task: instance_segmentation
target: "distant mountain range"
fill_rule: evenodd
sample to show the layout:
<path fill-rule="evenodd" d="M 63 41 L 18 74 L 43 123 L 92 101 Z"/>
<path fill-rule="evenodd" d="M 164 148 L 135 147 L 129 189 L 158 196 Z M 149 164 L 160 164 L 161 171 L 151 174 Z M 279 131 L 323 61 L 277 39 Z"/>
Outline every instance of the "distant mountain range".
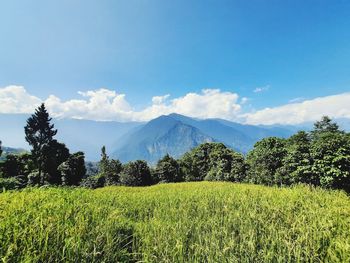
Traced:
<path fill-rule="evenodd" d="M 110 151 L 116 147 L 126 134 L 144 123 L 132 122 L 125 123 L 115 122 L 102 122 L 86 120 L 70 119 L 53 119 L 53 122 L 58 130 L 57 136 L 55 138 L 59 141 L 65 143 L 71 152 L 82 151 L 84 152 L 87 160 L 95 161 L 99 160 L 101 148 L 104 144 Z M 25 142 L 24 128 L 26 121 L 30 115 L 24 114 L 0 114 L 0 121 L 1 125 L 0 132 L 0 139 L 3 145 L 15 148 L 19 148 L 30 149 L 26 141 Z"/>
<path fill-rule="evenodd" d="M 171 114 L 166 116 L 161 116 L 148 122 L 126 136 L 123 141 L 112 154 L 112 157 L 117 158 L 124 162 L 136 159 L 144 159 L 154 164 L 159 159 L 167 153 L 174 157 L 179 157 L 192 148 L 204 142 L 222 142 L 232 149 L 246 154 L 253 146 L 255 142 L 265 137 L 272 136 L 286 137 L 292 134 L 292 130 L 276 127 L 263 127 L 248 125 L 244 125 L 219 119 L 210 119 L 202 120 L 191 118 L 177 114 Z"/>
<path fill-rule="evenodd" d="M 99 160 L 101 147 L 105 145 L 110 156 L 119 159 L 124 162 L 137 159 L 143 159 L 153 164 L 167 153 L 177 158 L 192 148 L 204 142 L 220 142 L 237 151 L 247 153 L 257 141 L 270 136 L 287 137 L 299 130 L 304 129 L 309 130 L 312 124 L 308 124 L 296 126 L 283 126 L 279 125 L 269 126 L 263 126 L 245 125 L 220 119 L 207 119 L 203 120 L 192 118 L 177 114 L 163 115 L 146 123 L 134 122 L 121 123 L 112 121 L 108 122 L 71 119 L 52 119 L 58 132 L 56 137 L 60 142 L 64 142 L 72 152 L 80 150 L 84 152 L 87 160 L 92 161 Z M 0 114 L 0 139 L 6 147 L 29 149 L 24 139 L 24 126 L 29 115 L 23 114 Z M 345 129 L 350 128 L 349 120 L 340 120 L 339 122 Z"/>

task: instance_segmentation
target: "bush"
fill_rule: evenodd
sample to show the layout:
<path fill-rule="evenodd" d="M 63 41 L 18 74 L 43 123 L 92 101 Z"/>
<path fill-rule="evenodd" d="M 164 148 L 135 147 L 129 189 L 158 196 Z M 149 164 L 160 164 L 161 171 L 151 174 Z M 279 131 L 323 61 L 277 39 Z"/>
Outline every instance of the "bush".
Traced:
<path fill-rule="evenodd" d="M 134 162 L 130 162 L 124 165 L 122 171 L 120 175 L 120 180 L 121 184 L 128 186 L 147 186 L 152 184 L 153 183 L 150 170 L 147 164 L 147 162 L 140 160 L 138 160 Z"/>
<path fill-rule="evenodd" d="M 162 159 L 158 161 L 157 165 L 153 173 L 154 175 L 154 181 L 163 183 L 176 182 L 182 181 L 182 175 L 181 177 L 180 167 L 177 161 L 173 158 L 167 154 Z"/>
<path fill-rule="evenodd" d="M 102 187 L 104 187 L 105 183 L 105 179 L 106 180 L 104 176 L 100 174 L 98 174 L 94 176 L 90 176 L 86 178 L 81 181 L 80 186 L 88 188 L 94 189 Z"/>
<path fill-rule="evenodd" d="M 246 171 L 246 167 L 243 155 L 228 148 L 223 143 L 205 143 L 186 153 L 180 161 L 180 164 L 185 181 L 200 181 L 204 180 L 217 181 L 222 181 L 241 182 L 245 177 Z"/>
<path fill-rule="evenodd" d="M 18 189 L 20 187 L 20 183 L 16 178 L 12 177 L 10 178 L 0 178 L 0 190 L 3 189 L 9 190 Z"/>
<path fill-rule="evenodd" d="M 58 171 L 61 173 L 61 177 L 62 185 L 79 185 L 79 184 L 86 173 L 86 171 L 84 159 L 84 153 L 80 152 L 78 152 L 69 156 L 69 158 L 58 166 Z"/>
<path fill-rule="evenodd" d="M 254 149 L 249 152 L 247 156 L 247 162 L 249 166 L 249 171 L 247 180 L 252 183 L 260 184 L 269 185 L 279 184 L 279 177 L 277 172 L 283 165 L 283 161 L 287 153 L 286 144 L 286 140 L 281 138 L 273 137 L 268 137 L 270 138 L 265 138 L 254 145 Z"/>
<path fill-rule="evenodd" d="M 28 181 L 27 185 L 30 186 L 36 186 L 40 185 L 41 177 L 40 179 L 39 173 L 38 171 L 35 171 L 31 172 L 28 176 Z"/>

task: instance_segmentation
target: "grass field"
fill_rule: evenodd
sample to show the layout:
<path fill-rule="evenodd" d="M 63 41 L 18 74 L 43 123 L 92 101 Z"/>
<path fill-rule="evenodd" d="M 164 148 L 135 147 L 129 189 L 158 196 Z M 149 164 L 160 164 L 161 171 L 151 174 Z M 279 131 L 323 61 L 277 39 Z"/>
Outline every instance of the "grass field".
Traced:
<path fill-rule="evenodd" d="M 350 262 L 350 198 L 341 192 L 299 187 L 282 189 L 240 184 L 199 182 L 195 183 L 167 184 L 141 188 L 109 187 L 95 190 L 58 188 L 26 189 L 20 192 L 6 192 L 0 194 L 0 257 L 3 262 L 178 262 Z"/>

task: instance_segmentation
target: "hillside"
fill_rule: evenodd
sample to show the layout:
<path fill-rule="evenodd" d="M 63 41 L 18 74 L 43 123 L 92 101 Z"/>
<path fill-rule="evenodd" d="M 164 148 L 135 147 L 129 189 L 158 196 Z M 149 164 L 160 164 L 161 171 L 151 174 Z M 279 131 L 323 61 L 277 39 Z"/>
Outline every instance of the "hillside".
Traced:
<path fill-rule="evenodd" d="M 350 199 L 343 192 L 312 189 L 307 187 L 285 188 L 275 188 L 243 184 L 202 182 L 198 183 L 164 184 L 148 187 L 129 188 L 125 187 L 108 187 L 95 190 L 66 188 L 25 189 L 19 192 L 6 192 L 0 194 L 0 231 L 2 235 L 0 241 L 0 259 L 5 262 L 154 262 L 350 262 L 350 232 L 349 228 L 350 208 Z"/>

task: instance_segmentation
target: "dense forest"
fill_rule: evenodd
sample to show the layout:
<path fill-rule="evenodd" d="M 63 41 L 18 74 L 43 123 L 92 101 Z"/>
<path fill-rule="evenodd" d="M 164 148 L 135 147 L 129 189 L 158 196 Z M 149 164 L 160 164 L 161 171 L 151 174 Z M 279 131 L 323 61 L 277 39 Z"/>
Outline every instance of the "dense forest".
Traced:
<path fill-rule="evenodd" d="M 96 169 L 91 163 L 85 164 L 84 152 L 71 153 L 64 143 L 58 142 L 54 137 L 58 133 L 43 103 L 28 120 L 24 128 L 26 140 L 31 148 L 30 153 L 8 154 L 0 163 L 0 188 L 11 189 L 18 189 L 30 186 L 58 185 L 67 186 L 82 186 L 92 188 L 114 185 L 139 186 L 145 186 L 160 183 L 200 181 L 217 181 L 244 182 L 257 184 L 285 186 L 300 184 L 305 184 L 327 188 L 341 189 L 350 192 L 350 134 L 340 130 L 339 126 L 326 116 L 314 124 L 313 130 L 309 132 L 301 131 L 286 139 L 274 137 L 265 138 L 255 144 L 254 148 L 245 156 L 232 150 L 221 143 L 205 143 L 191 150 L 177 160 L 168 155 L 159 160 L 155 167 L 150 167 L 144 160 L 137 160 L 123 164 L 118 160 L 110 159 L 104 146 L 101 151 L 101 158 Z M 2 151 L 0 141 L 0 156 Z"/>

